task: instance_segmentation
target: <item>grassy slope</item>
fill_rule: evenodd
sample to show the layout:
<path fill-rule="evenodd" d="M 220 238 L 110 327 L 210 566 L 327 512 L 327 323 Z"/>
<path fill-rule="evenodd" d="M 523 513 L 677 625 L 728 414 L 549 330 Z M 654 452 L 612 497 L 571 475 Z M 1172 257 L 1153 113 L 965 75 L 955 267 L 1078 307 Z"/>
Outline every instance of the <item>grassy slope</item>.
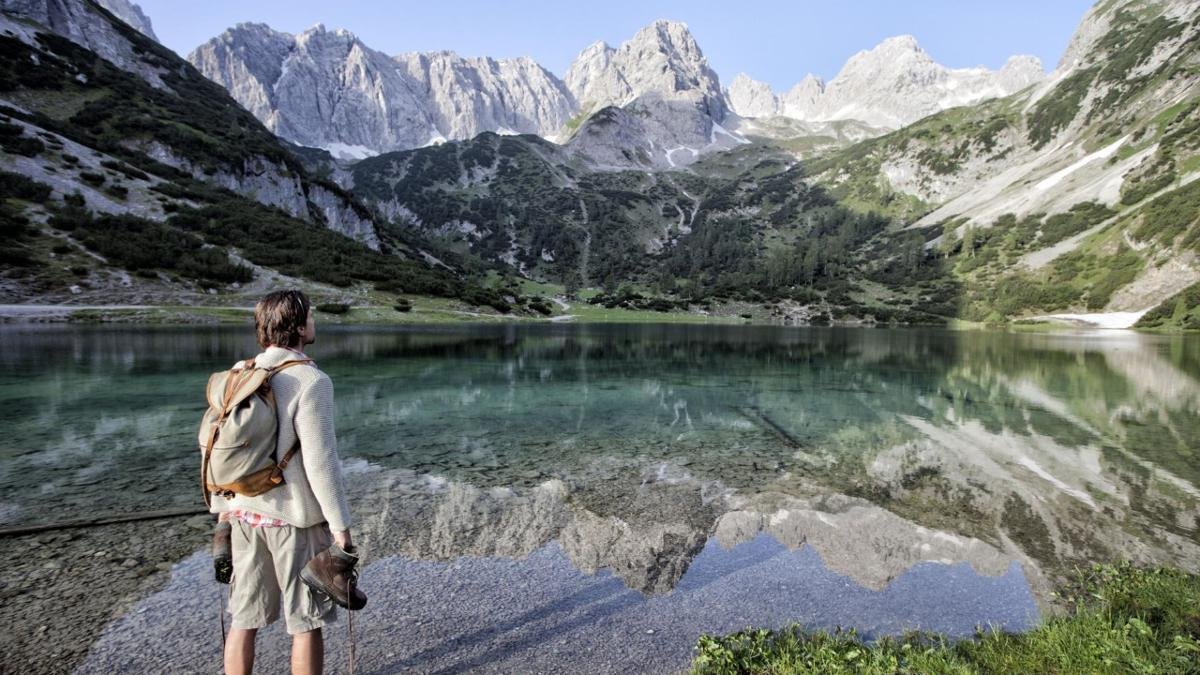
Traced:
<path fill-rule="evenodd" d="M 1081 577 L 1079 585 L 1069 593 L 1065 604 L 1070 608 L 1066 616 L 1050 618 L 1035 630 L 1020 635 L 984 631 L 977 639 L 952 644 L 937 636 L 913 635 L 866 644 L 853 633 L 808 632 L 798 628 L 780 631 L 750 630 L 724 637 L 701 637 L 693 673 L 852 673 L 875 674 L 908 673 L 1200 673 L 1200 578 L 1171 569 L 1140 570 L 1127 566 L 1095 568 Z"/>

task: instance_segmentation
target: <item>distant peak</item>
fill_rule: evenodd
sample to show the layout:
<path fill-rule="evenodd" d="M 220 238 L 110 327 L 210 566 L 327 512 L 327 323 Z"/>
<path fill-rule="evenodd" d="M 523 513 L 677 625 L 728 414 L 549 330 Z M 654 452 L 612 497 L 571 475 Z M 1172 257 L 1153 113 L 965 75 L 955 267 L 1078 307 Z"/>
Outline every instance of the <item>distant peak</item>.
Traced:
<path fill-rule="evenodd" d="M 684 22 L 660 18 L 651 23 L 649 27 L 660 29 L 671 30 L 671 29 L 687 31 L 689 27 Z"/>
<path fill-rule="evenodd" d="M 877 47 L 907 48 L 908 49 L 919 50 L 920 46 L 915 36 L 908 34 L 894 36 L 884 39 Z"/>
<path fill-rule="evenodd" d="M 671 44 L 678 40 L 694 43 L 694 40 L 686 23 L 678 21 L 663 19 L 658 19 L 642 29 L 635 35 L 634 40 L 653 39 L 661 43 Z"/>
<path fill-rule="evenodd" d="M 612 47 L 602 40 L 598 40 L 579 52 L 574 61 L 575 63 L 593 61 L 591 60 L 603 58 L 615 51 Z"/>
<path fill-rule="evenodd" d="M 1031 55 L 1014 55 L 1009 57 L 1002 68 L 1006 70 L 1013 69 L 1019 69 L 1034 68 L 1045 71 L 1041 61 L 1038 57 Z"/>

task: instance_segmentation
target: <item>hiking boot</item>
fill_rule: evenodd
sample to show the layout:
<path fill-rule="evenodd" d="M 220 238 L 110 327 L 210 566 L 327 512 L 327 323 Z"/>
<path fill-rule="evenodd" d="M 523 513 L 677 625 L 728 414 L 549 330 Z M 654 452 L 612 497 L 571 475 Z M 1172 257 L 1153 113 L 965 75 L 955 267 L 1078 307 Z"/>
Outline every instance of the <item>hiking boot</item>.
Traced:
<path fill-rule="evenodd" d="M 223 584 L 229 584 L 233 573 L 231 534 L 231 524 L 227 522 L 219 522 L 214 532 L 212 546 L 212 555 L 216 580 Z"/>
<path fill-rule="evenodd" d="M 357 573 L 354 569 L 359 557 L 352 552 L 345 551 L 335 544 L 331 544 L 327 549 L 321 552 L 306 564 L 300 575 L 302 581 L 311 588 L 328 596 L 338 605 L 349 610 L 360 610 L 366 605 L 367 597 L 357 586 Z"/>

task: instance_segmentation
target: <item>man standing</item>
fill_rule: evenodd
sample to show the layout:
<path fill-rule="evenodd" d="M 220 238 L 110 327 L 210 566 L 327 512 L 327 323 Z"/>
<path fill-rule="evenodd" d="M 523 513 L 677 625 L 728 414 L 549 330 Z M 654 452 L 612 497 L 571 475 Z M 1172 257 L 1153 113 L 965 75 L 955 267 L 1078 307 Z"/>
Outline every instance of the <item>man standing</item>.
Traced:
<path fill-rule="evenodd" d="M 283 469 L 283 484 L 255 497 L 213 493 L 211 511 L 220 514 L 221 528 L 228 524 L 232 547 L 233 571 L 229 610 L 233 618 L 224 653 L 225 671 L 232 675 L 252 672 L 257 630 L 279 619 L 281 602 L 288 631 L 292 636 L 291 667 L 294 674 L 322 673 L 324 657 L 323 626 L 336 620 L 335 603 L 356 609 L 365 604 L 365 597 L 353 585 L 352 569 L 357 560 L 349 529 L 350 520 L 335 437 L 332 381 L 301 350 L 315 341 L 316 330 L 310 300 L 300 291 L 272 292 L 257 303 L 254 311 L 258 344 L 265 350 L 254 359 L 254 367 L 272 369 L 290 361 L 309 361 L 280 371 L 268 381 L 275 398 L 279 426 L 276 458 L 283 457 L 298 441 L 300 450 Z"/>

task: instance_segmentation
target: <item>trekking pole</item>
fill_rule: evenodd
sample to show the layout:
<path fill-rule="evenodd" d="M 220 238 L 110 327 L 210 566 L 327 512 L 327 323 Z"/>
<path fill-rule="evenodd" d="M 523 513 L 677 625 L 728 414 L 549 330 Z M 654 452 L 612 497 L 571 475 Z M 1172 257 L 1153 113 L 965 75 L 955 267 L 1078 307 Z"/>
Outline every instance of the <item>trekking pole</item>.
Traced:
<path fill-rule="evenodd" d="M 348 657 L 349 665 L 349 674 L 353 675 L 354 671 L 354 658 L 355 646 L 353 634 L 353 611 L 347 607 L 349 643 Z M 347 576 L 347 598 L 350 598 L 350 593 L 351 577 Z"/>

